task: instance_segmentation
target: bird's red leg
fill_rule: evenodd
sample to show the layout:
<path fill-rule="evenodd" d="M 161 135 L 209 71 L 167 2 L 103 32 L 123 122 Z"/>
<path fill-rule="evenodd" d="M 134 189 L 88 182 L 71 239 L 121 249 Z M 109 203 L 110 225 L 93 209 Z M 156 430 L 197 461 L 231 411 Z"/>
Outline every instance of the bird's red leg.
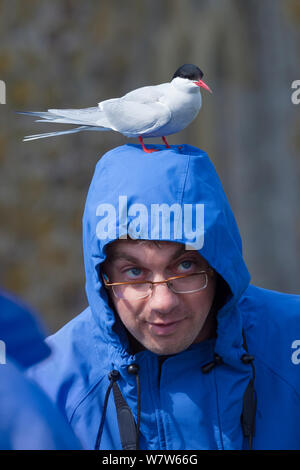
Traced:
<path fill-rule="evenodd" d="M 147 149 L 144 144 L 143 141 L 142 137 L 140 135 L 138 138 L 141 144 L 144 151 L 144 152 L 149 153 L 151 153 L 157 151 L 157 149 Z"/>
<path fill-rule="evenodd" d="M 171 148 L 167 142 L 166 138 L 163 136 L 162 135 L 162 139 L 166 146 L 166 148 L 170 149 Z"/>

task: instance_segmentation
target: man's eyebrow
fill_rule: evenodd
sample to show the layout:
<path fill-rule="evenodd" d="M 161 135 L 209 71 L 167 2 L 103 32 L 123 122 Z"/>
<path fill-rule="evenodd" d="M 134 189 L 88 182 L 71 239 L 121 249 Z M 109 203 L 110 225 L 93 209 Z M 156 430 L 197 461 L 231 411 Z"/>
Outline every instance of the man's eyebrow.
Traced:
<path fill-rule="evenodd" d="M 185 252 L 188 250 L 185 249 L 185 245 L 180 246 L 177 250 L 176 250 L 172 256 L 172 257 L 176 259 L 177 258 Z"/>
<path fill-rule="evenodd" d="M 117 252 L 113 252 L 110 254 L 108 256 L 109 259 L 115 261 L 115 260 L 124 259 L 135 262 L 140 261 L 138 257 L 137 259 L 134 255 L 129 254 L 125 252 L 119 251 L 115 251 Z M 176 258 L 186 251 L 184 245 L 180 247 L 179 247 L 172 256 L 172 258 Z"/>
<path fill-rule="evenodd" d="M 108 254 L 107 258 L 111 261 L 125 260 L 128 261 L 135 263 L 140 263 L 143 261 L 133 255 L 121 251 L 117 251 L 115 252 L 110 253 L 112 254 Z M 187 252 L 185 245 L 181 245 L 172 255 L 172 258 L 175 259 Z M 192 253 L 192 254 L 196 255 L 198 252 L 196 251 Z M 190 249 L 187 254 L 191 254 Z"/>
<path fill-rule="evenodd" d="M 183 244 L 183 247 L 180 247 L 173 255 L 173 257 L 175 260 L 180 257 L 185 253 L 190 256 L 192 256 L 198 259 L 198 261 L 204 263 L 202 264 L 207 264 L 207 261 L 202 257 L 201 256 L 197 250 L 186 250 L 185 246 Z"/>
<path fill-rule="evenodd" d="M 110 261 L 115 261 L 124 259 L 125 260 L 136 263 L 141 261 L 139 259 L 131 255 L 124 252 L 116 252 L 108 255 L 109 262 Z"/>

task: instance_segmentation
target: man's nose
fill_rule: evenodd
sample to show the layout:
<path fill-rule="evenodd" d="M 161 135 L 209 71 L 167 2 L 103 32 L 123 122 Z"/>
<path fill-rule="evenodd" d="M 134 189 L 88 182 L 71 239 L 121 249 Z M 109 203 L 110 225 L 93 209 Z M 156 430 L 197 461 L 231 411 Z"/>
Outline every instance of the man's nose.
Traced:
<path fill-rule="evenodd" d="M 176 294 L 170 290 L 166 283 L 160 284 L 154 284 L 152 290 L 152 294 L 149 300 L 151 309 L 163 313 L 167 313 L 179 305 L 179 298 L 177 294 Z"/>

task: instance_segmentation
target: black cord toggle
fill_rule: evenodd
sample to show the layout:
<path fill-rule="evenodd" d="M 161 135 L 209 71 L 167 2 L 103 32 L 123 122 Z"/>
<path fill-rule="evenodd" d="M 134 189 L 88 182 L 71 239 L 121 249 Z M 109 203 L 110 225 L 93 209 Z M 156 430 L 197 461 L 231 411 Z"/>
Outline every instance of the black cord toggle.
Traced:
<path fill-rule="evenodd" d="M 132 375 L 137 375 L 139 371 L 139 365 L 134 363 L 132 364 L 130 364 L 127 368 L 128 373 Z"/>
<path fill-rule="evenodd" d="M 254 360 L 254 356 L 253 356 L 249 354 L 243 354 L 241 358 L 241 361 L 245 364 L 249 364 L 253 362 Z"/>
<path fill-rule="evenodd" d="M 108 375 L 109 380 L 114 382 L 118 380 L 120 378 L 120 374 L 119 371 L 115 370 L 112 370 Z"/>
<path fill-rule="evenodd" d="M 219 355 L 215 353 L 214 358 L 214 360 L 204 365 L 201 369 L 203 374 L 209 373 L 216 365 L 220 365 L 223 364 L 223 359 Z"/>
<path fill-rule="evenodd" d="M 216 365 L 220 365 L 223 364 L 223 360 L 222 357 L 215 353 L 215 356 L 214 361 Z"/>

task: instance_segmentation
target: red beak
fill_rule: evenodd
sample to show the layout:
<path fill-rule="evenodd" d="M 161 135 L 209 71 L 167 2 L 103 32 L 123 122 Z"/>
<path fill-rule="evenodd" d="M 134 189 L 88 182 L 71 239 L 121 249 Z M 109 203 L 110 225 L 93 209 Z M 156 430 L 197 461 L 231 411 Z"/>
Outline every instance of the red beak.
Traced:
<path fill-rule="evenodd" d="M 194 82 L 197 86 L 201 87 L 207 90 L 211 93 L 212 93 L 212 92 L 208 85 L 207 85 L 201 80 Z"/>

